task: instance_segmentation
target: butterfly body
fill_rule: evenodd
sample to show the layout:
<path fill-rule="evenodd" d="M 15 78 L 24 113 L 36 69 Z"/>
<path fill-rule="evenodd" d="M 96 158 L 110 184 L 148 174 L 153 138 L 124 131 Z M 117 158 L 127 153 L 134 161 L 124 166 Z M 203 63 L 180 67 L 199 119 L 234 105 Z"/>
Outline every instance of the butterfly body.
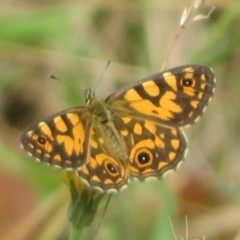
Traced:
<path fill-rule="evenodd" d="M 45 120 L 30 127 L 22 136 L 22 144 L 25 149 L 43 162 L 65 169 L 77 170 L 80 178 L 90 186 L 105 192 L 118 191 L 126 186 L 131 176 L 141 181 L 151 177 L 161 178 L 168 171 L 176 168 L 185 156 L 187 145 L 182 127 L 190 125 L 201 116 L 213 94 L 215 83 L 214 74 L 210 68 L 198 65 L 188 65 L 171 69 L 151 76 L 140 81 L 135 84 L 117 91 L 104 100 L 97 99 L 89 90 L 86 94 L 87 106 L 67 110 L 56 114 Z"/>

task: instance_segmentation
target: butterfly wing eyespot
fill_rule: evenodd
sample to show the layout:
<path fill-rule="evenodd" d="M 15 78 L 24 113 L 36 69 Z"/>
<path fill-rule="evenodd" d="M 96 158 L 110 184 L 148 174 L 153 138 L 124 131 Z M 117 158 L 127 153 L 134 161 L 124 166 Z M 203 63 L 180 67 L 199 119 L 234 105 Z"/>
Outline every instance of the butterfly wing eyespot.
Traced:
<path fill-rule="evenodd" d="M 39 136 L 37 137 L 37 141 L 40 145 L 44 146 L 45 145 L 47 141 L 45 137 L 43 136 Z"/>
<path fill-rule="evenodd" d="M 185 87 L 192 87 L 194 83 L 193 79 L 189 78 L 183 78 L 180 82 L 181 85 Z"/>
<path fill-rule="evenodd" d="M 95 158 L 90 157 L 89 162 L 82 167 L 78 171 L 79 177 L 85 182 L 92 188 L 96 189 L 102 192 L 108 193 L 120 191 L 127 187 L 128 179 L 127 172 L 123 164 L 119 161 L 114 159 L 109 155 L 108 155 L 102 153 L 95 156 Z M 101 159 L 101 161 L 98 160 Z"/>
<path fill-rule="evenodd" d="M 110 162 L 105 162 L 104 166 L 106 171 L 107 171 L 110 175 L 115 176 L 119 174 L 119 172 L 116 166 L 114 166 L 114 164 Z"/>
<path fill-rule="evenodd" d="M 70 109 L 54 115 L 50 117 L 45 120 L 31 126 L 22 136 L 21 140 L 23 148 L 31 154 L 41 161 L 51 165 L 56 166 L 62 168 L 75 169 L 83 165 L 87 161 L 89 133 L 91 125 L 91 121 L 90 114 L 86 108 L 78 108 L 74 109 Z"/>
<path fill-rule="evenodd" d="M 142 148 L 144 149 L 139 149 L 135 154 L 134 159 L 135 157 L 135 162 L 137 162 L 138 163 L 140 168 L 143 167 L 147 166 L 152 164 L 153 159 L 153 155 L 152 155 L 151 151 L 150 151 L 146 148 Z"/>

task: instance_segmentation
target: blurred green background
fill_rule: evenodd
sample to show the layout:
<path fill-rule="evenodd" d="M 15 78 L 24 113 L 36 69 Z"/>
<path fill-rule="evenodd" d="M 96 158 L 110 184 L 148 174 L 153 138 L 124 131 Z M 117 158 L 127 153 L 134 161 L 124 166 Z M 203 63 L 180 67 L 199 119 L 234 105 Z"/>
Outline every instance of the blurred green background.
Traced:
<path fill-rule="evenodd" d="M 46 166 L 37 163 L 20 148 L 20 137 L 25 128 L 34 122 L 69 107 L 84 105 L 84 88 L 89 87 L 95 89 L 97 97 L 104 98 L 118 88 L 159 71 L 176 35 L 182 11 L 192 1 L 162 0 L 132 0 L 58 1 L 2 0 L 0 4 L 0 239 L 26 240 L 30 239 L 63 240 L 68 238 L 69 226 L 67 219 L 67 209 L 69 201 L 69 193 L 58 172 Z M 186 228 L 188 233 L 188 240 L 193 239 L 219 240 L 240 239 L 240 106 L 238 101 L 240 94 L 240 1 L 227 1 L 215 0 L 210 2 L 217 7 L 208 20 L 191 23 L 182 33 L 165 68 L 186 64 L 203 64 L 211 66 L 215 71 L 217 79 L 216 93 L 206 112 L 200 121 L 186 131 L 189 142 L 189 154 L 179 170 L 162 181 L 152 181 L 141 183 L 133 181 L 125 191 L 112 197 L 109 207 L 103 219 L 102 214 L 106 198 L 101 203 L 95 221 L 83 233 L 82 239 L 91 239 L 97 230 L 101 221 L 101 227 L 94 238 L 107 240 L 134 239 L 140 240 L 151 239 L 175 240 L 172 227 L 178 239 L 186 239 Z M 112 61 L 98 85 L 99 80 L 108 60 Z M 52 74 L 59 79 L 55 80 L 48 78 Z M 201 11 L 206 12 L 206 5 Z"/>

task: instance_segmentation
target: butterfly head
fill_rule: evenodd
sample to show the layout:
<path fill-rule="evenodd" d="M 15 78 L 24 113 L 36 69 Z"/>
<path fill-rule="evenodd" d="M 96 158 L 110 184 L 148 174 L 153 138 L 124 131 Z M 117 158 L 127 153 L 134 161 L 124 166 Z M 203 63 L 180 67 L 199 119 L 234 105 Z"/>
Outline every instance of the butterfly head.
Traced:
<path fill-rule="evenodd" d="M 86 104 L 89 105 L 92 99 L 95 97 L 95 93 L 91 91 L 93 90 L 89 89 L 91 88 L 87 88 L 85 92 L 85 96 Z"/>

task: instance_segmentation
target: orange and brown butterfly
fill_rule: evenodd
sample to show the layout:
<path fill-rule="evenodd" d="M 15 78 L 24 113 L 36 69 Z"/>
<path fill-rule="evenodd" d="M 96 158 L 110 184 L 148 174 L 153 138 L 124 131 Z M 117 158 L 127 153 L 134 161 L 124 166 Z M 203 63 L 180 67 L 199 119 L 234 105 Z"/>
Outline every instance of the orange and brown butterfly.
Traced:
<path fill-rule="evenodd" d="M 112 94 L 104 100 L 98 100 L 90 90 L 86 90 L 86 98 L 87 106 L 69 109 L 51 116 L 31 126 L 22 136 L 21 140 L 23 148 L 40 161 L 64 169 L 76 171 L 81 179 L 92 188 L 105 192 L 111 192 L 118 191 L 126 187 L 130 178 L 135 178 L 141 181 L 152 177 L 161 178 L 167 171 L 176 169 L 184 158 L 187 147 L 186 140 L 182 128 L 190 125 L 197 121 L 204 111 L 214 92 L 215 86 L 215 77 L 213 72 L 209 67 L 198 65 L 186 65 L 170 69 L 145 78 L 134 84 Z"/>

